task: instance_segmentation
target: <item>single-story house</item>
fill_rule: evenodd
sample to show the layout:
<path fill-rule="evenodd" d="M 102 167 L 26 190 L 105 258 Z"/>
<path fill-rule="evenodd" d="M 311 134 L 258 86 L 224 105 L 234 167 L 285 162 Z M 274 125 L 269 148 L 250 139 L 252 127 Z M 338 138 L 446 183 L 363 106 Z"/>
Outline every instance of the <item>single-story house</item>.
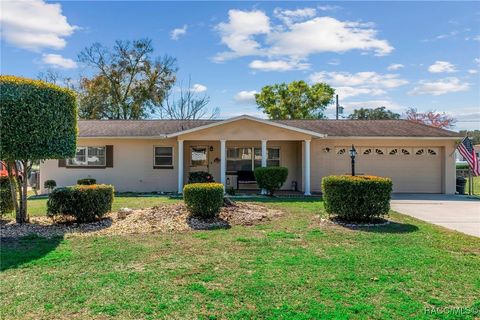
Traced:
<path fill-rule="evenodd" d="M 458 133 L 404 120 L 267 120 L 245 115 L 224 120 L 80 120 L 76 158 L 61 160 L 45 160 L 40 167 L 40 184 L 43 189 L 44 180 L 53 179 L 60 186 L 74 185 L 79 178 L 91 177 L 102 183 L 113 184 L 117 191 L 148 192 L 181 192 L 190 172 L 199 171 L 209 171 L 216 181 L 223 183 L 226 188 L 237 187 L 238 172 L 251 171 L 260 166 L 283 166 L 289 168 L 288 179 L 281 189 L 301 191 L 307 195 L 313 192 L 321 192 L 321 181 L 324 176 L 351 173 L 351 161 L 349 151 L 353 145 L 357 151 L 355 163 L 357 174 L 375 175 L 393 178 L 394 193 L 444 193 L 451 194 L 455 192 L 455 147 L 460 138 Z M 239 188 L 257 188 L 251 184 L 239 184 Z"/>

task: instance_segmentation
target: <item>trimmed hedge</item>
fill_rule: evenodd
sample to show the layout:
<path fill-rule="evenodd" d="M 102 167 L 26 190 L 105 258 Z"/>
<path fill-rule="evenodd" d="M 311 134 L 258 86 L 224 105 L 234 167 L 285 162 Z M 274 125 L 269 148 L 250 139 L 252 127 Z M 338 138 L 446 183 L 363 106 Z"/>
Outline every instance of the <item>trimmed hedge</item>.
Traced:
<path fill-rule="evenodd" d="M 96 179 L 92 178 L 85 178 L 77 180 L 77 184 L 80 185 L 95 185 L 96 183 Z"/>
<path fill-rule="evenodd" d="M 111 210 L 114 197 L 114 188 L 110 185 L 79 185 L 75 186 L 65 187 L 55 189 L 49 196 L 47 203 L 47 216 L 64 215 L 75 217 L 78 222 L 92 222 L 102 217 Z"/>
<path fill-rule="evenodd" d="M 9 121 L 0 121 L 0 131 L 2 135 L 0 142 L 0 154 L 2 159 L 11 161 L 21 159 L 25 160 L 62 159 L 75 156 L 76 148 L 77 124 L 77 105 L 75 93 L 71 90 L 38 80 L 31 79 L 14 76 L 0 75 L 0 119 Z"/>
<path fill-rule="evenodd" d="M 259 187 L 262 189 L 266 189 L 269 195 L 273 195 L 276 190 L 280 189 L 285 182 L 288 176 L 288 168 L 284 167 L 259 167 L 254 170 L 255 179 Z"/>
<path fill-rule="evenodd" d="M 373 176 L 348 176 L 330 176 L 322 178 L 322 187 L 324 206 L 328 214 L 336 214 L 340 220 L 361 222 L 370 221 L 376 217 L 380 217 L 388 213 L 390 209 L 390 197 L 392 190 L 392 179 Z"/>
<path fill-rule="evenodd" d="M 190 172 L 189 174 L 188 183 L 211 183 L 215 182 L 212 174 L 203 171 L 200 171 L 196 172 Z"/>
<path fill-rule="evenodd" d="M 1 215 L 5 214 L 10 213 L 14 210 L 14 204 L 10 188 L 10 181 L 8 177 L 9 176 L 0 176 L 0 213 Z"/>
<path fill-rule="evenodd" d="M 219 183 L 192 183 L 184 186 L 183 193 L 184 201 L 188 209 L 192 216 L 203 218 L 212 218 L 216 216 L 223 204 L 223 198 L 224 192 L 223 185 Z"/>

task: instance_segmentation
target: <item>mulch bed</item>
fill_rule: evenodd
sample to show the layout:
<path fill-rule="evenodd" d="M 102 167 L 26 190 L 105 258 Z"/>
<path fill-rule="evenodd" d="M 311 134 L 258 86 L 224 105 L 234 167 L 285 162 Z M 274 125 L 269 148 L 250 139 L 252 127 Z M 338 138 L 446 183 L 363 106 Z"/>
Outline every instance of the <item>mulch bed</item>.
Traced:
<path fill-rule="evenodd" d="M 194 230 L 205 230 L 221 228 L 228 228 L 234 225 L 242 225 L 246 226 L 258 224 L 269 220 L 282 214 L 280 210 L 274 210 L 261 205 L 246 203 L 238 203 L 234 206 L 223 207 L 217 218 L 207 220 L 190 217 L 184 204 L 174 204 L 135 210 L 121 210 L 121 212 L 113 212 L 95 223 L 77 223 L 71 220 L 62 218 L 55 221 L 47 217 L 32 217 L 29 224 L 17 224 L 13 221 L 0 220 L 0 238 L 5 239 L 22 237 L 33 234 L 44 237 L 49 237 L 69 235 L 83 236 L 96 235 L 112 235 L 139 234 L 157 232 L 187 231 Z"/>

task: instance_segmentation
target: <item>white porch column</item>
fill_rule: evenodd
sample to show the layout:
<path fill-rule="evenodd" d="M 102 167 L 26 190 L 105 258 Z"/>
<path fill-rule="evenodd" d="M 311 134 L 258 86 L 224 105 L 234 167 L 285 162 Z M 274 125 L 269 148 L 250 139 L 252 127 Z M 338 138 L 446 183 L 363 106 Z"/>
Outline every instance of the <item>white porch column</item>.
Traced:
<path fill-rule="evenodd" d="M 267 140 L 261 140 L 261 167 L 267 167 Z M 264 195 L 268 193 L 267 192 L 265 189 L 262 189 L 260 193 Z"/>
<path fill-rule="evenodd" d="M 304 195 L 311 195 L 310 186 L 310 144 L 311 140 L 305 140 L 305 144 L 304 165 L 304 170 L 305 174 L 304 185 Z"/>
<path fill-rule="evenodd" d="M 267 165 L 267 140 L 261 140 L 261 167 L 266 167 Z"/>
<path fill-rule="evenodd" d="M 178 148 L 177 146 L 178 152 L 178 161 L 177 165 L 178 175 L 178 188 L 177 192 L 180 194 L 183 193 L 183 189 L 184 177 L 183 178 L 184 170 L 184 149 L 183 140 L 178 140 Z"/>
<path fill-rule="evenodd" d="M 221 182 L 223 185 L 225 191 L 226 183 L 226 140 L 220 140 L 220 178 Z"/>

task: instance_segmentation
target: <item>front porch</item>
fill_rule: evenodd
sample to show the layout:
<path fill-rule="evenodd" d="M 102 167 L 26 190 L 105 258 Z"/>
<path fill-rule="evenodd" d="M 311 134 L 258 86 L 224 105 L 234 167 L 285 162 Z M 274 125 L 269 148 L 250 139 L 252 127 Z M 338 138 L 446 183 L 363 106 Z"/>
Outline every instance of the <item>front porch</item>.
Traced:
<path fill-rule="evenodd" d="M 183 140 L 177 139 L 178 153 L 177 157 L 178 167 L 184 170 L 178 170 L 178 193 L 182 193 L 184 184 L 188 182 L 188 177 L 191 172 L 203 171 L 212 174 L 214 180 L 223 184 L 226 190 L 234 189 L 237 194 L 248 194 L 253 195 L 259 192 L 258 185 L 253 181 L 246 181 L 248 176 L 253 177 L 253 172 L 256 167 L 279 166 L 287 167 L 289 171 L 287 179 L 279 193 L 286 195 L 311 195 L 310 186 L 310 140 L 238 140 Z"/>

